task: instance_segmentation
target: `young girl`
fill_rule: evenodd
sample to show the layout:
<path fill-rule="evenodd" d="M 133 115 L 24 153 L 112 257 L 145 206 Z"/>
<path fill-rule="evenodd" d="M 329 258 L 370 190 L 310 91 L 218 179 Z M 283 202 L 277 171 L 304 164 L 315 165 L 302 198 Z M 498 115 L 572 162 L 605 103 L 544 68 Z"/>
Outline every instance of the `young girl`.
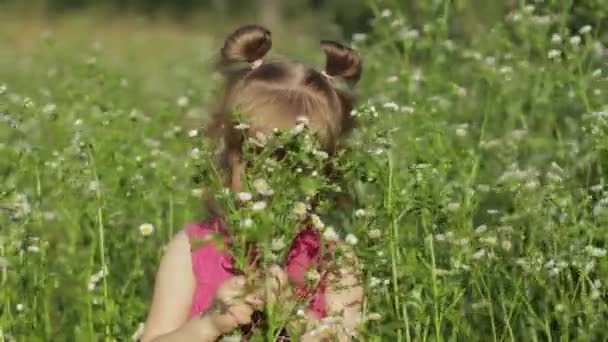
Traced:
<path fill-rule="evenodd" d="M 246 279 L 233 271 L 232 259 L 212 242 L 196 248 L 192 246 L 192 241 L 217 232 L 228 239 L 229 231 L 220 216 L 199 224 L 188 224 L 169 244 L 161 261 L 156 280 L 154 295 L 142 340 L 146 342 L 193 341 L 214 341 L 236 329 L 251 323 L 255 312 L 264 304 L 288 301 L 296 296 L 308 297 L 310 305 L 299 341 L 351 340 L 360 319 L 363 293 L 356 265 L 346 265 L 337 271 L 322 270 L 321 233 L 313 227 L 304 225 L 292 242 L 284 267 L 275 266 L 265 272 L 271 276 L 260 280 L 260 287 L 264 286 L 271 291 L 252 290 Z M 274 129 L 292 129 L 303 116 L 327 153 L 332 156 L 340 147 L 341 141 L 355 124 L 350 114 L 355 100 L 349 89 L 356 84 L 361 75 L 361 59 L 356 51 L 331 41 L 321 41 L 321 47 L 327 57 L 325 70 L 320 72 L 302 64 L 288 61 L 266 62 L 261 61 L 272 45 L 270 31 L 260 26 L 246 26 L 237 30 L 227 38 L 221 52 L 220 71 L 227 77 L 224 93 L 210 130 L 221 135 L 224 144 L 223 161 L 227 184 L 235 193 L 242 190 L 242 177 L 247 171 L 247 163 L 242 157 L 243 132 L 235 128 L 231 114 L 236 108 L 245 115 L 250 125 L 246 135 L 271 134 Z M 314 289 L 307 288 L 303 275 L 314 267 L 322 275 L 319 285 Z"/>

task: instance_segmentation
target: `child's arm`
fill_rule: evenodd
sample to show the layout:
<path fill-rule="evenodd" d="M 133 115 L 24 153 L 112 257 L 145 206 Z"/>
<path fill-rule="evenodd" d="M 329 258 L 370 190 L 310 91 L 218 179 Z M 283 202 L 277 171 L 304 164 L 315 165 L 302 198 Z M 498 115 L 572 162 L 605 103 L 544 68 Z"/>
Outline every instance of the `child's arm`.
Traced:
<path fill-rule="evenodd" d="M 199 341 L 214 341 L 220 336 L 209 319 L 196 317 L 188 322 L 188 315 L 195 287 L 195 281 L 192 270 L 189 239 L 185 232 L 179 232 L 168 245 L 160 263 L 156 278 L 153 300 L 145 326 L 142 342 Z"/>
<path fill-rule="evenodd" d="M 241 276 L 232 277 L 223 282 L 216 291 L 212 305 L 205 313 L 194 317 L 188 321 L 188 317 L 196 282 L 192 270 L 189 240 L 185 232 L 180 232 L 169 244 L 161 261 L 157 275 L 153 301 L 145 327 L 142 342 L 205 342 L 216 341 L 221 335 L 229 332 L 241 325 L 249 324 L 255 307 L 259 307 L 262 303 L 256 295 L 248 293 L 246 279 Z"/>

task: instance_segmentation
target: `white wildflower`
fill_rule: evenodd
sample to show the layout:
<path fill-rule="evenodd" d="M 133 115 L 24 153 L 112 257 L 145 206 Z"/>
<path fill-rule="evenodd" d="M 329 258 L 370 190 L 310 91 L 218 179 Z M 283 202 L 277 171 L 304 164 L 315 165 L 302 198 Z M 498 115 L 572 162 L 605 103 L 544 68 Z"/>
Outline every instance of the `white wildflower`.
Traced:
<path fill-rule="evenodd" d="M 601 248 L 589 245 L 584 248 L 585 252 L 591 256 L 596 257 L 602 257 L 606 256 L 607 252 L 608 251 L 604 248 Z"/>
<path fill-rule="evenodd" d="M 357 217 L 363 217 L 367 215 L 367 214 L 365 210 L 360 208 L 360 209 L 355 210 L 354 215 Z"/>
<path fill-rule="evenodd" d="M 386 80 L 387 83 L 394 83 L 398 81 L 400 79 L 397 76 L 393 75 L 394 76 L 389 76 Z"/>
<path fill-rule="evenodd" d="M 477 260 L 480 259 L 486 255 L 486 250 L 482 248 L 475 252 L 472 256 L 472 258 Z"/>
<path fill-rule="evenodd" d="M 193 148 L 189 153 L 190 158 L 194 159 L 196 160 L 200 158 L 201 154 L 201 153 L 200 149 L 196 148 Z"/>
<path fill-rule="evenodd" d="M 458 127 L 457 127 L 455 132 L 457 136 L 462 137 L 463 137 L 467 136 L 468 132 L 467 130 L 467 126 L 466 125 L 462 125 Z"/>
<path fill-rule="evenodd" d="M 551 43 L 556 44 L 560 44 L 562 41 L 561 35 L 554 33 L 551 38 Z"/>
<path fill-rule="evenodd" d="M 27 251 L 31 253 L 38 253 L 40 252 L 40 248 L 38 246 L 34 245 L 31 245 L 27 247 Z"/>
<path fill-rule="evenodd" d="M 7 89 L 7 85 L 5 84 L 0 84 L 0 95 L 2 95 L 6 93 Z"/>
<path fill-rule="evenodd" d="M 279 237 L 281 238 L 276 238 L 272 239 L 271 244 L 271 250 L 274 251 L 279 251 L 283 250 L 286 246 L 286 244 L 283 237 Z"/>
<path fill-rule="evenodd" d="M 329 156 L 330 155 L 326 152 L 321 150 L 315 150 L 311 153 L 320 160 L 324 160 L 328 158 Z"/>
<path fill-rule="evenodd" d="M 263 201 L 257 201 L 252 204 L 252 210 L 256 211 L 260 211 L 264 210 L 267 206 L 267 202 Z"/>
<path fill-rule="evenodd" d="M 76 121 L 75 119 L 74 126 L 81 126 L 83 124 L 83 120 L 81 119 L 77 119 Z"/>
<path fill-rule="evenodd" d="M 507 251 L 511 250 L 512 246 L 512 244 L 510 240 L 503 240 L 501 243 L 501 248 L 502 246 L 503 250 Z"/>
<path fill-rule="evenodd" d="M 375 287 L 381 284 L 382 282 L 382 280 L 376 277 L 372 276 L 371 278 L 370 276 L 370 287 Z"/>
<path fill-rule="evenodd" d="M 486 231 L 487 231 L 488 228 L 487 225 L 483 224 L 479 226 L 473 231 L 477 234 L 480 234 Z"/>
<path fill-rule="evenodd" d="M 23 100 L 23 104 L 25 108 L 32 108 L 34 105 L 34 103 L 31 98 L 27 97 L 26 96 Z"/>
<path fill-rule="evenodd" d="M 494 246 L 497 244 L 497 238 L 494 236 L 490 236 L 486 237 L 480 238 L 480 241 L 484 243 L 489 245 Z"/>
<path fill-rule="evenodd" d="M 575 35 L 571 37 L 569 41 L 571 45 L 577 47 L 581 42 L 581 37 L 577 35 Z"/>
<path fill-rule="evenodd" d="M 266 180 L 259 178 L 261 179 L 257 179 L 253 182 L 253 186 L 256 191 L 260 194 L 266 196 L 270 196 L 274 194 L 274 190 L 271 188 Z"/>
<path fill-rule="evenodd" d="M 198 131 L 197 129 L 193 129 L 189 131 L 188 134 L 189 137 L 196 137 L 198 135 Z"/>
<path fill-rule="evenodd" d="M 147 236 L 151 235 L 154 231 L 154 227 L 152 224 L 148 223 L 144 223 L 139 226 L 140 233 L 144 236 Z"/>
<path fill-rule="evenodd" d="M 588 273 L 592 271 L 595 267 L 596 265 L 596 261 L 594 260 L 592 260 L 585 264 L 584 268 L 584 272 Z"/>
<path fill-rule="evenodd" d="M 247 192 L 239 192 L 237 195 L 238 200 L 242 202 L 248 202 L 252 200 L 253 196 L 251 193 Z"/>
<path fill-rule="evenodd" d="M 367 34 L 363 33 L 354 33 L 352 37 L 352 40 L 355 42 L 362 42 L 366 40 L 367 38 Z"/>
<path fill-rule="evenodd" d="M 548 56 L 549 59 L 556 59 L 560 57 L 561 55 L 561 51 L 556 49 L 553 49 L 549 51 L 547 56 Z"/>
<path fill-rule="evenodd" d="M 339 236 L 335 230 L 332 226 L 327 226 L 329 227 L 326 227 L 323 233 L 323 236 L 325 240 L 330 241 L 337 241 L 339 240 Z"/>
<path fill-rule="evenodd" d="M 585 34 L 589 33 L 592 29 L 593 28 L 589 25 L 586 25 L 584 26 L 579 29 L 579 33 L 581 34 Z"/>
<path fill-rule="evenodd" d="M 16 305 L 16 311 L 18 312 L 22 312 L 25 308 L 23 304 L 20 303 Z"/>
<path fill-rule="evenodd" d="M 355 245 L 358 243 L 358 239 L 355 235 L 351 234 L 349 234 L 345 237 L 345 241 L 349 244 L 354 246 Z"/>
<path fill-rule="evenodd" d="M 292 210 L 292 213 L 299 217 L 302 217 L 306 215 L 307 213 L 307 207 L 305 203 L 301 202 L 296 202 Z"/>
<path fill-rule="evenodd" d="M 383 104 L 383 108 L 388 109 L 395 111 L 398 111 L 400 107 L 399 106 L 399 105 L 394 102 L 390 101 L 392 102 L 387 102 Z"/>
<path fill-rule="evenodd" d="M 43 114 L 50 114 L 54 113 L 56 109 L 56 105 L 52 103 L 45 105 L 42 110 Z"/>
<path fill-rule="evenodd" d="M 324 222 L 322 221 L 318 215 L 314 214 L 313 214 L 310 216 L 312 225 L 317 229 L 323 229 L 325 226 Z"/>
<path fill-rule="evenodd" d="M 178 98 L 177 101 L 176 100 L 178 106 L 183 108 L 184 107 L 188 106 L 189 102 L 189 101 L 188 97 L 184 96 L 182 96 Z"/>
<path fill-rule="evenodd" d="M 253 221 L 251 218 L 246 218 L 242 220 L 240 224 L 242 228 L 248 228 L 252 227 L 254 222 Z"/>
<path fill-rule="evenodd" d="M 203 194 L 203 190 L 200 188 L 195 188 L 190 191 L 190 192 L 193 197 L 197 197 L 200 198 Z"/>
<path fill-rule="evenodd" d="M 389 9 L 385 9 L 381 11 L 380 16 L 383 18 L 387 18 L 391 16 L 392 15 L 392 11 Z"/>
<path fill-rule="evenodd" d="M 381 237 L 381 233 L 380 229 L 375 228 L 377 229 L 372 229 L 368 231 L 368 234 L 369 238 L 373 239 L 377 239 Z"/>

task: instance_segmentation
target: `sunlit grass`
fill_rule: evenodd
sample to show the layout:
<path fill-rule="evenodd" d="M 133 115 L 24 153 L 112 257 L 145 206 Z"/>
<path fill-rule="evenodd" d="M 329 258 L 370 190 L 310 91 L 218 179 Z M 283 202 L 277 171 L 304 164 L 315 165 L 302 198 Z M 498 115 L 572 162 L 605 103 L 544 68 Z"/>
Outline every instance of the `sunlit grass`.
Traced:
<path fill-rule="evenodd" d="M 492 26 L 471 37 L 451 33 L 441 17 L 458 15 L 446 7 L 427 13 L 420 28 L 411 26 L 397 8 L 375 7 L 374 32 L 353 37 L 365 60 L 365 72 L 360 88 L 361 104 L 354 113 L 362 123 L 350 141 L 359 170 L 351 172 L 345 182 L 357 199 L 353 212 L 328 213 L 339 235 L 357 237 L 356 251 L 364 266 L 367 293 L 366 312 L 382 314 L 363 331 L 365 341 L 472 340 L 605 340 L 606 306 L 608 198 L 608 115 L 605 28 L 598 26 L 602 18 L 576 27 L 567 27 L 569 14 L 564 5 L 550 3 L 542 7 L 518 7 Z M 202 219 L 203 213 L 192 148 L 200 148 L 198 158 L 207 158 L 199 131 L 217 93 L 220 79 L 210 71 L 220 40 L 210 32 L 186 31 L 167 25 L 151 25 L 134 22 L 103 28 L 85 22 L 37 24 L 22 32 L 20 23 L 4 21 L 0 37 L 0 335 L 4 340 L 128 340 L 144 319 L 151 296 L 154 274 L 164 245 L 185 223 Z M 303 39 L 304 60 L 321 61 L 313 39 Z M 277 42 L 278 51 L 290 51 L 285 40 Z"/>

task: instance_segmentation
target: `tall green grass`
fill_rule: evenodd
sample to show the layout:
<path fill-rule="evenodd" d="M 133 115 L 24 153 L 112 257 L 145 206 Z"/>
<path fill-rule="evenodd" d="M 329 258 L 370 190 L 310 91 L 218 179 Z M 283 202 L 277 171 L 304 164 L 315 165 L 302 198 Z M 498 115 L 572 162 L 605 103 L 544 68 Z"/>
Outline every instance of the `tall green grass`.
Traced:
<path fill-rule="evenodd" d="M 398 6 L 371 4 L 376 15 L 371 33 L 354 36 L 353 43 L 364 55 L 365 69 L 360 88 L 361 105 L 354 113 L 362 123 L 350 140 L 362 169 L 345 180 L 362 211 L 338 214 L 336 230 L 358 237 L 356 251 L 364 267 L 367 298 L 364 310 L 383 315 L 363 330 L 363 341 L 417 341 L 434 340 L 499 341 L 555 340 L 598 341 L 606 339 L 608 263 L 608 93 L 605 11 L 589 12 L 589 22 L 574 21 L 567 2 L 513 5 L 506 17 L 466 33 L 458 30 L 462 3 L 434 2 L 412 22 Z M 62 28 L 21 30 L 18 23 L 3 23 L 0 39 L 0 339 L 22 341 L 129 340 L 147 313 L 156 268 L 164 245 L 185 223 L 201 219 L 203 213 L 191 150 L 202 138 L 189 131 L 200 128 L 218 92 L 219 79 L 209 68 L 220 42 L 214 37 L 165 27 L 132 26 L 94 31 L 83 19 L 80 30 Z M 321 61 L 321 53 L 304 37 L 305 60 Z M 154 233 L 144 236 L 138 228 L 145 223 L 154 225 Z"/>

